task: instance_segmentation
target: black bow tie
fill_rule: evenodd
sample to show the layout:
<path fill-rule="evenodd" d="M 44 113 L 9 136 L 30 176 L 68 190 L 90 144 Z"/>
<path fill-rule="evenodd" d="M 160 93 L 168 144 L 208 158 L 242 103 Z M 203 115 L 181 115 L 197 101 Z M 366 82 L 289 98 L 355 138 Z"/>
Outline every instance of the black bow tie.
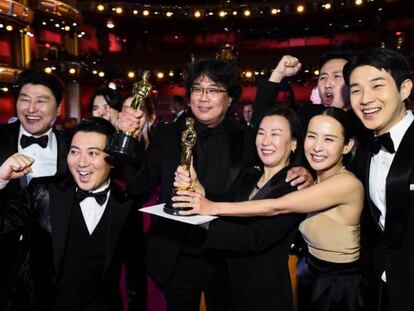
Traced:
<path fill-rule="evenodd" d="M 395 153 L 394 145 L 389 132 L 379 136 L 373 137 L 373 139 L 371 143 L 370 149 L 372 153 L 377 154 L 380 150 L 382 148 L 386 150 L 387 152 L 391 153 Z"/>
<path fill-rule="evenodd" d="M 42 136 L 37 138 L 33 136 L 30 136 L 22 135 L 20 140 L 20 144 L 22 148 L 25 148 L 33 144 L 37 144 L 42 148 L 46 148 L 48 143 L 48 136 L 46 135 Z"/>
<path fill-rule="evenodd" d="M 80 202 L 87 198 L 88 197 L 94 197 L 96 201 L 99 205 L 103 205 L 105 202 L 107 198 L 107 194 L 109 190 L 109 188 L 108 186 L 105 190 L 98 192 L 95 193 L 83 190 L 79 188 L 78 188 L 76 192 L 76 196 L 79 201 Z"/>

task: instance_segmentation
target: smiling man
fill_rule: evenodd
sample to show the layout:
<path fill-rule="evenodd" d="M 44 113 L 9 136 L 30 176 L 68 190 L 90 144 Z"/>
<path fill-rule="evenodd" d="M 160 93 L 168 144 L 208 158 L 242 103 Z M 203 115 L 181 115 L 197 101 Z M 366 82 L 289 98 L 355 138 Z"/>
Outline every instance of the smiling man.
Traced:
<path fill-rule="evenodd" d="M 52 128 L 59 111 L 64 89 L 59 79 L 40 70 L 28 70 L 22 72 L 17 82 L 16 112 L 19 120 L 13 123 L 0 126 L 0 165 L 12 155 L 18 153 L 35 159 L 30 172 L 20 178 L 0 183 L 0 189 L 6 188 L 5 191 L 12 193 L 18 192 L 22 186 L 26 187 L 33 177 L 50 176 L 67 172 L 66 156 L 68 142 L 64 135 Z M 21 258 L 20 249 L 24 246 L 26 238 L 20 230 L 12 230 L 0 237 L 0 248 L 8 250 L 0 257 L 0 310 L 3 302 L 8 300 L 10 286 L 16 276 L 16 264 Z"/>
<path fill-rule="evenodd" d="M 68 171 L 65 158 L 67 154 L 67 140 L 62 134 L 53 128 L 54 123 L 59 113 L 64 89 L 58 78 L 53 75 L 44 72 L 40 70 L 28 70 L 21 73 L 17 83 L 17 90 L 16 109 L 18 120 L 17 122 L 0 127 L 0 134 L 2 138 L 0 142 L 0 163 L 3 163 L 8 157 L 17 152 L 31 157 L 36 160 L 32 167 L 32 171 L 21 179 L 20 182 L 11 183 L 7 188 L 16 190 L 20 185 L 25 186 L 35 177 L 50 176 Z M 2 187 L 7 186 L 3 183 Z"/>
<path fill-rule="evenodd" d="M 413 86 L 411 70 L 407 60 L 398 52 L 384 48 L 372 48 L 361 53 L 345 66 L 345 77 L 350 89 L 350 96 L 352 108 L 365 127 L 373 131 L 375 135 L 368 151 L 363 150 L 365 146 L 361 145 L 358 151 L 360 167 L 358 171 L 365 183 L 367 201 L 367 228 L 371 231 L 365 230 L 360 234 L 367 240 L 366 249 L 372 257 L 367 269 L 373 269 L 369 287 L 373 293 L 373 304 L 369 310 L 407 310 L 412 303 L 412 295 L 414 288 L 414 161 L 413 153 L 414 137 L 414 117 L 411 111 L 407 110 L 406 104 Z"/>
<path fill-rule="evenodd" d="M 133 201 L 110 180 L 112 158 L 103 151 L 115 130 L 109 121 L 96 117 L 84 120 L 75 128 L 67 160 L 71 175 L 66 178 L 56 177 L 41 178 L 32 182 L 27 191 L 31 203 L 19 207 L 15 204 L 5 205 L 1 218 L 1 223 L 10 224 L 5 228 L 0 225 L 0 233 L 10 229 L 11 224 L 26 229 L 30 238 L 27 255 L 19 270 L 16 290 L 8 305 L 14 310 L 67 310 L 86 310 L 90 311 L 113 310 L 122 310 L 122 301 L 119 289 L 120 272 L 123 264 L 125 265 L 128 293 L 129 310 L 145 310 L 146 293 L 145 289 L 146 279 L 143 261 L 144 249 L 141 216 L 137 210 L 133 208 Z M 0 182 L 29 172 L 33 161 L 30 157 L 15 153 L 0 166 Z"/>

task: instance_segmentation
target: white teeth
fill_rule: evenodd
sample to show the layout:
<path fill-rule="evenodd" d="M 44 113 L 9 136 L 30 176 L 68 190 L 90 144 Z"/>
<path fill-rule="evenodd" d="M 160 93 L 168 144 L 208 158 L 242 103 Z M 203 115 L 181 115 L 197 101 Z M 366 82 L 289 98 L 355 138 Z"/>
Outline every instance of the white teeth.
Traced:
<path fill-rule="evenodd" d="M 79 171 L 78 173 L 82 176 L 86 176 L 91 175 L 91 172 L 87 172 Z"/>
<path fill-rule="evenodd" d="M 27 119 L 32 120 L 40 120 L 40 117 L 34 116 L 26 116 Z"/>
<path fill-rule="evenodd" d="M 312 155 L 312 159 L 313 158 L 318 161 L 320 161 L 324 159 L 325 157 L 324 156 Z"/>
<path fill-rule="evenodd" d="M 373 108 L 369 109 L 364 109 L 361 111 L 365 114 L 370 114 L 375 113 L 381 110 L 381 108 Z"/>

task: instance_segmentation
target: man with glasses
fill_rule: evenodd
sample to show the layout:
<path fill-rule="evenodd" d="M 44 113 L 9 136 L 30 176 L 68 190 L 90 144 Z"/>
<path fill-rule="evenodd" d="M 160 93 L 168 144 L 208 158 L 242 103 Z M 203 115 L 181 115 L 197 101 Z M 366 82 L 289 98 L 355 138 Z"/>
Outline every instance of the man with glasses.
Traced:
<path fill-rule="evenodd" d="M 199 180 L 206 190 L 206 197 L 214 201 L 228 201 L 233 199 L 233 184 L 243 169 L 256 163 L 256 154 L 254 146 L 254 133 L 245 127 L 230 122 L 227 117 L 228 108 L 237 101 L 241 94 L 240 73 L 234 66 L 223 60 L 200 60 L 189 67 L 186 74 L 186 88 L 190 103 L 191 114 L 195 119 L 195 129 L 197 133 L 197 142 L 193 149 L 193 164 Z M 150 230 L 147 249 L 147 268 L 152 277 L 162 288 L 166 298 L 168 310 L 198 310 L 201 292 L 204 292 L 208 311 L 225 310 L 225 296 L 226 276 L 223 258 L 205 247 L 204 243 L 206 236 L 205 229 L 154 216 Z M 180 162 L 180 136 L 186 126 L 184 121 L 160 126 L 146 152 L 135 166 L 126 170 L 126 183 L 130 191 L 135 194 L 145 191 L 155 183 L 161 182 L 160 202 L 170 202 L 175 172 Z M 118 124 L 121 130 L 130 132 L 139 131 L 143 113 L 124 106 Z M 277 67 L 286 75 L 295 74 L 301 65 L 296 62 L 291 62 L 283 58 Z M 259 121 L 265 107 L 256 107 L 252 122 Z"/>

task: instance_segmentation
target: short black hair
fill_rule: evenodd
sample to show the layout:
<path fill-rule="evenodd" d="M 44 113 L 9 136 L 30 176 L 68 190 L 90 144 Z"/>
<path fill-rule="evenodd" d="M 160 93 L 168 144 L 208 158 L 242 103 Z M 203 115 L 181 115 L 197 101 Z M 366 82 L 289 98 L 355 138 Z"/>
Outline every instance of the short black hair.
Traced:
<path fill-rule="evenodd" d="M 240 80 L 240 72 L 237 67 L 227 61 L 219 59 L 203 59 L 191 64 L 187 67 L 186 74 L 186 81 L 185 83 L 187 96 L 189 97 L 191 93 L 191 88 L 195 80 L 201 76 L 205 75 L 216 83 L 221 84 L 226 89 L 229 96 L 232 100 L 232 106 L 237 102 L 241 95 L 242 90 Z"/>
<path fill-rule="evenodd" d="M 18 97 L 23 87 L 28 84 L 38 85 L 42 85 L 46 87 L 50 90 L 54 97 L 58 108 L 63 98 L 64 89 L 63 85 L 60 79 L 56 76 L 52 74 L 47 73 L 39 69 L 27 69 L 22 71 L 18 78 L 16 82 L 16 93 L 17 97 Z"/>
<path fill-rule="evenodd" d="M 181 96 L 177 95 L 174 95 L 172 98 L 173 103 L 177 104 L 178 106 L 182 108 L 186 108 L 186 103 L 185 99 Z"/>
<path fill-rule="evenodd" d="M 288 121 L 291 133 L 292 138 L 296 139 L 297 145 L 296 151 L 291 155 L 290 159 L 291 163 L 295 163 L 303 158 L 303 144 L 304 140 L 303 135 L 302 124 L 300 118 L 294 110 L 283 104 L 279 104 L 269 108 L 264 112 L 262 120 L 268 116 L 279 116 L 283 117 Z"/>
<path fill-rule="evenodd" d="M 114 109 L 120 112 L 122 109 L 122 105 L 123 99 L 121 95 L 115 90 L 111 88 L 107 87 L 100 87 L 102 88 L 98 88 L 90 99 L 89 106 L 89 111 L 92 112 L 93 110 L 93 103 L 96 97 L 98 96 L 102 96 L 107 104 L 113 109 Z"/>
<path fill-rule="evenodd" d="M 344 76 L 345 82 L 349 87 L 350 83 L 350 76 L 353 70 L 354 70 L 358 67 L 368 65 L 376 68 L 379 70 L 383 69 L 391 75 L 395 82 L 398 89 L 399 89 L 404 81 L 411 78 L 412 75 L 410 66 L 407 60 L 403 55 L 392 49 L 376 47 L 365 50 L 359 54 L 349 62 L 346 65 L 344 69 Z"/>
<path fill-rule="evenodd" d="M 77 132 L 93 132 L 102 134 L 106 136 L 107 138 L 107 142 L 108 144 L 111 140 L 112 136 L 114 135 L 116 131 L 115 127 L 111 124 L 111 122 L 103 118 L 97 117 L 91 117 L 83 119 L 79 124 L 78 124 L 74 127 L 72 132 L 74 136 Z"/>
<path fill-rule="evenodd" d="M 348 62 L 352 59 L 353 55 L 353 52 L 349 50 L 343 50 L 336 49 L 328 51 L 321 56 L 319 64 L 319 69 L 320 69 L 329 61 L 335 59 L 342 59 L 347 61 Z"/>

